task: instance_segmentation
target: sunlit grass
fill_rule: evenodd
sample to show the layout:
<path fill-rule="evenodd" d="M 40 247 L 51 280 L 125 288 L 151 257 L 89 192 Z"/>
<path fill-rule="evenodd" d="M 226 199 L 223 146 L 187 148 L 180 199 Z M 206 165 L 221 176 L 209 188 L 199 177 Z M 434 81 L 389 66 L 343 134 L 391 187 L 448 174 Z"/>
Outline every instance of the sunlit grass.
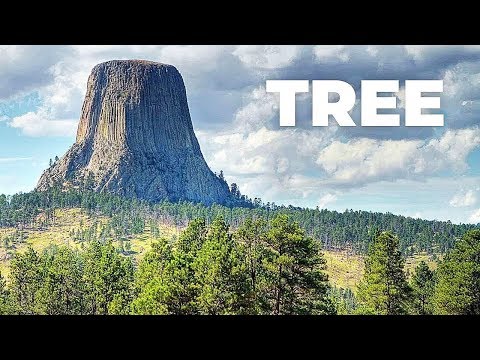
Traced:
<path fill-rule="evenodd" d="M 364 261 L 362 256 L 351 254 L 346 251 L 323 251 L 327 264 L 326 272 L 332 285 L 343 288 L 348 288 L 356 292 L 356 286 L 363 276 L 364 270 Z"/>
<path fill-rule="evenodd" d="M 22 243 L 16 243 L 14 248 L 9 251 L 23 252 L 30 246 L 37 251 L 40 252 L 51 244 L 64 245 L 74 248 L 79 248 L 82 244 L 71 239 L 71 232 L 89 228 L 95 221 L 99 224 L 105 224 L 109 219 L 104 216 L 89 217 L 82 209 L 58 209 L 55 213 L 55 222 L 46 229 L 29 229 L 25 230 L 26 240 Z M 348 288 L 355 292 L 357 285 L 363 276 L 364 270 L 364 256 L 353 254 L 347 251 L 329 251 L 323 250 L 327 264 L 326 272 L 332 285 L 343 288 Z M 143 233 L 126 237 L 122 239 L 111 237 L 115 245 L 120 247 L 120 240 L 123 241 L 124 250 L 126 242 L 130 242 L 130 251 L 123 254 L 132 257 L 137 263 L 151 247 L 153 243 L 163 237 L 169 239 L 180 236 L 182 228 L 159 223 L 160 233 L 158 237 L 154 237 L 148 224 Z M 417 254 L 407 258 L 405 268 L 407 274 L 411 275 L 420 261 L 425 260 L 431 269 L 435 269 L 437 264 L 432 257 L 426 254 Z M 0 246 L 0 271 L 4 277 L 8 277 L 10 261 L 7 257 L 7 251 Z M 0 228 L 0 241 L 7 236 L 11 236 L 15 232 L 15 228 Z M 100 225 L 97 230 L 100 231 Z"/>

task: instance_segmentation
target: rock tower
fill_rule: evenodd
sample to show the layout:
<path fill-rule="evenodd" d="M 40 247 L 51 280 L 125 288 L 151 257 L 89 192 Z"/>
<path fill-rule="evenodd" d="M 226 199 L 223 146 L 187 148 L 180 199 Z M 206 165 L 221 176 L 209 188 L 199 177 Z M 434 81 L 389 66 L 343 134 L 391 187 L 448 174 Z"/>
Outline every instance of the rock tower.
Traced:
<path fill-rule="evenodd" d="M 188 106 L 185 88 L 182 77 L 175 66 L 141 60 L 113 60 L 95 66 L 88 79 L 87 90 L 78 127 L 76 141 L 66 154 L 42 174 L 37 186 L 37 190 L 45 190 L 55 183 L 70 184 L 79 184 L 87 179 L 95 191 L 105 191 L 120 195 L 154 201 L 165 199 L 172 201 L 187 200 L 209 204 L 215 203 L 228 204 L 232 199 L 227 183 L 212 172 L 204 159 L 194 132 Z"/>

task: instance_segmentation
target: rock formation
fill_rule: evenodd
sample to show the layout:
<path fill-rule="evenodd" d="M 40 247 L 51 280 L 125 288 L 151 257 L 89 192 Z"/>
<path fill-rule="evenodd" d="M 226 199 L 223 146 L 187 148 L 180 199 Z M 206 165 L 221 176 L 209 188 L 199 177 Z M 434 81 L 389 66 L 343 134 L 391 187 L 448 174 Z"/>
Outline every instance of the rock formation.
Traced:
<path fill-rule="evenodd" d="M 78 127 L 76 141 L 64 156 L 43 173 L 37 185 L 38 190 L 44 190 L 56 183 L 69 184 L 79 184 L 88 179 L 94 191 L 106 191 L 121 195 L 154 201 L 165 199 L 172 201 L 187 200 L 209 204 L 215 203 L 228 204 L 232 199 L 227 183 L 213 173 L 205 162 L 192 126 L 183 79 L 175 66 L 139 60 L 115 60 L 102 63 L 94 67 L 88 81 L 86 94 Z"/>

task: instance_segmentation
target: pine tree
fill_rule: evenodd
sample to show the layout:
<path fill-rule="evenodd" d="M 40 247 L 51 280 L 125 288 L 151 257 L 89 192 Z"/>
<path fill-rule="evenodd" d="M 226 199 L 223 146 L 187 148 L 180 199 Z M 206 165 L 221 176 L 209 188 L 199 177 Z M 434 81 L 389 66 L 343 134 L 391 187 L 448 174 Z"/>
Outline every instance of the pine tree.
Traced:
<path fill-rule="evenodd" d="M 445 256 L 445 259 L 440 263 L 436 272 L 437 276 L 437 282 L 433 299 L 434 307 L 434 313 L 439 314 L 457 314 L 461 315 L 480 314 L 480 230 L 471 230 L 464 235 L 455 245 L 453 250 Z"/>
<path fill-rule="evenodd" d="M 388 315 L 404 314 L 407 310 L 409 293 L 409 288 L 404 271 L 404 260 L 399 249 L 399 238 L 388 232 L 382 232 L 376 238 L 374 242 L 371 246 L 365 261 L 365 273 L 363 278 L 358 287 L 358 298 L 360 305 L 360 312 L 371 314 Z"/>
<path fill-rule="evenodd" d="M 187 227 L 182 233 L 179 239 L 177 247 L 183 251 L 188 252 L 196 253 L 202 246 L 206 236 L 207 232 L 207 228 L 204 219 L 195 219 L 190 222 Z"/>
<path fill-rule="evenodd" d="M 43 275 L 42 281 L 37 294 L 37 308 L 39 313 L 48 315 L 73 314 L 84 314 L 84 284 L 82 280 L 83 266 L 83 262 L 80 256 L 70 248 L 54 246 L 45 250 L 41 257 L 41 271 Z"/>
<path fill-rule="evenodd" d="M 11 303 L 10 301 L 9 292 L 7 288 L 5 279 L 4 278 L 0 272 L 0 315 L 7 315 L 12 313 Z"/>
<path fill-rule="evenodd" d="M 170 290 L 170 286 L 168 272 L 168 267 L 172 257 L 172 248 L 166 239 L 160 239 L 160 241 L 152 245 L 152 249 L 146 253 L 140 264 L 135 276 L 135 284 L 134 289 L 135 297 L 131 305 L 131 312 L 134 314 L 140 314 L 159 315 L 172 313 L 169 309 L 169 304 L 172 294 Z"/>
<path fill-rule="evenodd" d="M 131 299 L 131 286 L 133 278 L 133 266 L 130 259 L 119 255 L 110 241 L 103 245 L 97 241 L 92 241 L 89 245 L 84 255 L 85 267 L 83 280 L 86 287 L 86 311 L 90 314 L 110 314 L 109 307 L 115 298 L 113 313 L 118 313 L 119 308 L 127 308 Z"/>
<path fill-rule="evenodd" d="M 251 302 L 249 306 L 250 312 L 254 314 L 261 313 L 263 309 L 267 308 L 265 293 L 265 270 L 262 264 L 262 260 L 265 253 L 265 249 L 267 228 L 267 224 L 264 219 L 258 218 L 254 220 L 250 217 L 245 220 L 243 225 L 235 231 L 235 238 L 238 243 L 241 252 L 245 263 L 248 280 L 250 286 L 251 294 L 246 295 L 247 299 Z"/>
<path fill-rule="evenodd" d="M 421 261 L 419 265 L 416 267 L 415 272 L 412 278 L 411 282 L 413 305 L 415 312 L 421 315 L 431 314 L 432 309 L 431 306 L 431 299 L 433 294 L 435 282 L 434 281 L 434 273 L 429 268 L 425 261 Z"/>
<path fill-rule="evenodd" d="M 192 266 L 195 271 L 195 277 L 199 290 L 196 300 L 198 308 L 202 314 L 240 314 L 248 311 L 244 295 L 247 291 L 248 283 L 244 266 L 235 243 L 223 218 L 220 217 L 215 219 L 209 228 L 206 238 L 193 263 Z"/>
<path fill-rule="evenodd" d="M 305 231 L 300 228 L 297 222 L 293 222 L 284 214 L 279 214 L 271 221 L 266 240 L 267 244 L 266 253 L 263 264 L 267 273 L 266 277 L 267 285 L 266 294 L 269 304 L 269 312 L 276 315 L 285 314 L 331 314 L 336 312 L 329 296 L 328 276 L 322 271 L 326 268 L 326 262 L 320 250 L 319 244 L 311 238 L 306 236 Z"/>
<path fill-rule="evenodd" d="M 30 246 L 25 253 L 16 253 L 11 262 L 10 267 L 11 291 L 12 298 L 16 307 L 15 311 L 21 314 L 37 314 L 36 301 L 37 293 L 42 283 L 42 274 L 40 270 L 40 260 L 38 255 Z"/>

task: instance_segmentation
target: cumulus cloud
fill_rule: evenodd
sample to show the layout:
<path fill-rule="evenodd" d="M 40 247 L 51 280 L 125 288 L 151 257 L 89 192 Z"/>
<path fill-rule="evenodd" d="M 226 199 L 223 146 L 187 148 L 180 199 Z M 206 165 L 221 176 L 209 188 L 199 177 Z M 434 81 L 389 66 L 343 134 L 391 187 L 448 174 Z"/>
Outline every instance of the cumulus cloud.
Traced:
<path fill-rule="evenodd" d="M 232 52 L 236 56 L 246 65 L 251 67 L 263 69 L 276 69 L 285 67 L 291 64 L 301 52 L 301 46 L 269 45 L 240 45 Z"/>
<path fill-rule="evenodd" d="M 241 99 L 268 79 L 330 79 L 337 78 L 347 81 L 359 90 L 360 80 L 365 78 L 372 79 L 397 78 L 402 81 L 413 78 L 426 79 L 445 78 L 445 95 L 442 99 L 442 107 L 446 114 L 446 127 L 468 128 L 479 121 L 473 115 L 480 107 L 477 102 L 479 70 L 480 50 L 474 46 L 357 46 L 330 45 L 314 46 L 203 46 L 181 45 L 157 46 L 94 46 L 78 45 L 74 46 L 0 46 L 0 99 L 32 91 L 38 92 L 44 109 L 53 114 L 56 119 L 71 119 L 78 118 L 89 72 L 94 65 L 100 62 L 113 59 L 141 58 L 173 64 L 180 70 L 184 77 L 191 106 L 194 123 L 197 128 L 217 127 L 226 122 L 230 125 L 235 119 L 234 115 L 243 105 Z M 427 138 L 433 135 L 424 129 L 402 128 L 395 129 L 373 128 L 367 129 L 358 128 L 343 132 L 346 137 L 390 138 L 394 139 Z"/>
<path fill-rule="evenodd" d="M 344 62 L 344 63 L 349 61 L 350 55 L 346 46 L 342 45 L 320 45 L 314 47 L 313 52 L 317 61 L 320 62 L 337 61 Z M 372 48 L 367 48 L 367 51 L 372 51 Z"/>
<path fill-rule="evenodd" d="M 415 219 L 419 219 L 422 218 L 422 213 L 420 212 L 415 212 L 411 217 Z"/>
<path fill-rule="evenodd" d="M 70 47 L 62 46 L 22 46 L 2 45 L 0 48 L 0 100 L 14 98 L 16 95 L 37 89 L 52 82 L 53 77 L 49 69 L 53 66 L 63 57 L 68 55 L 71 51 Z"/>
<path fill-rule="evenodd" d="M 469 222 L 475 224 L 480 224 L 480 209 L 478 209 L 471 214 L 469 218 Z"/>
<path fill-rule="evenodd" d="M 246 174 L 283 173 L 305 170 L 307 160 L 311 160 L 311 156 L 303 145 L 320 150 L 328 140 L 326 136 L 315 138 L 305 130 L 299 129 L 295 130 L 287 129 L 280 131 L 271 130 L 263 127 L 247 133 L 237 132 L 218 134 L 199 132 L 198 135 L 210 164 L 216 169 L 222 169 L 230 174 Z"/>
<path fill-rule="evenodd" d="M 321 209 L 326 208 L 328 204 L 335 202 L 337 200 L 337 196 L 333 194 L 329 193 L 324 195 L 319 199 L 318 206 Z"/>
<path fill-rule="evenodd" d="M 480 129 L 476 129 L 452 130 L 447 131 L 442 137 L 425 141 L 417 140 L 387 140 L 357 139 L 344 142 L 336 140 L 322 150 L 319 154 L 316 162 L 327 174 L 333 183 L 348 185 L 359 185 L 374 181 L 385 180 L 393 181 L 403 178 L 419 178 L 440 173 L 442 171 L 452 171 L 460 173 L 468 169 L 467 156 L 480 145 Z"/>
<path fill-rule="evenodd" d="M 234 127 L 243 132 L 247 132 L 261 127 L 266 125 L 274 118 L 278 111 L 278 94 L 267 93 L 264 86 L 257 87 L 252 92 L 245 95 L 243 101 L 245 105 L 237 110 L 234 116 Z"/>
<path fill-rule="evenodd" d="M 79 116 L 88 75 L 94 65 L 106 60 L 140 58 L 174 64 L 184 76 L 193 123 L 207 161 L 214 171 L 224 170 L 228 181 L 239 183 L 244 193 L 269 199 L 293 200 L 312 196 L 313 202 L 327 194 L 334 194 L 339 185 L 351 188 L 381 181 L 419 180 L 445 173 L 463 173 L 468 170 L 467 157 L 479 146 L 478 121 L 477 115 L 480 111 L 480 51 L 478 47 L 459 46 L 206 46 L 173 45 L 169 46 L 112 46 L 0 47 L 0 101 L 34 93 L 40 100 L 34 109 L 29 108 L 18 115 L 0 119 L 28 136 L 73 136 Z M 402 86 L 404 79 L 444 79 L 444 93 L 442 97 L 442 109 L 445 114 L 445 131 L 434 132 L 433 128 L 340 128 L 336 126 L 311 128 L 310 96 L 297 96 L 297 128 L 278 128 L 278 94 L 265 93 L 265 79 L 339 79 L 351 83 L 357 91 L 357 104 L 360 96 L 359 86 L 362 79 L 399 79 Z M 403 87 L 398 95 L 400 107 L 404 105 Z M 358 106 L 354 115 L 358 119 Z"/>
<path fill-rule="evenodd" d="M 48 118 L 48 114 L 41 112 L 29 112 L 23 115 L 15 117 L 8 123 L 9 126 L 20 129 L 24 135 L 35 137 L 42 136 L 72 136 L 75 134 L 77 122 L 76 120 L 53 120 Z"/>
<path fill-rule="evenodd" d="M 468 191 L 455 194 L 449 202 L 449 204 L 453 207 L 468 207 L 476 204 L 477 200 L 476 193 L 472 190 L 468 190 Z"/>

